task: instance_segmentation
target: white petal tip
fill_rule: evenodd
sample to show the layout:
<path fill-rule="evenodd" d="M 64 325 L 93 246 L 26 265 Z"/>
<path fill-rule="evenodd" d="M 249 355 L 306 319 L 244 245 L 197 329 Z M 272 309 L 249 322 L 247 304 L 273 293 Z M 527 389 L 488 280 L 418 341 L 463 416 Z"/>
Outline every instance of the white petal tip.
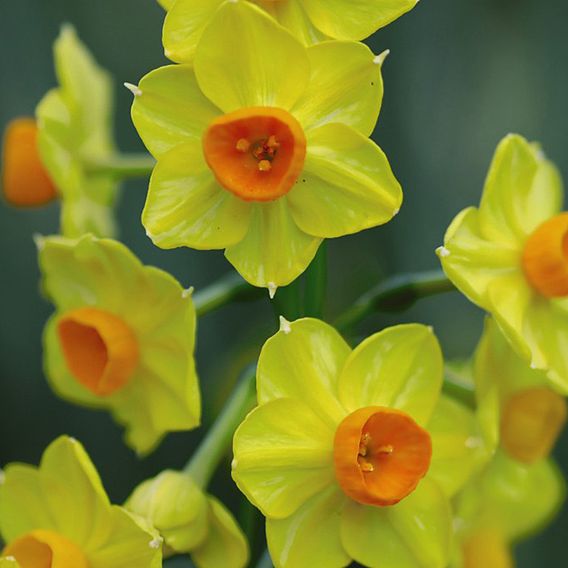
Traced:
<path fill-rule="evenodd" d="M 34 233 L 32 238 L 37 249 L 39 251 L 43 250 L 44 246 L 45 246 L 45 237 L 42 235 L 38 233 Z"/>
<path fill-rule="evenodd" d="M 16 562 L 16 558 L 12 556 L 7 556 L 2 559 L 5 560 L 9 562 Z"/>
<path fill-rule="evenodd" d="M 153 549 L 158 549 L 161 547 L 163 540 L 161 537 L 157 537 L 155 538 L 149 542 L 149 547 Z"/>
<path fill-rule="evenodd" d="M 136 85 L 126 82 L 125 81 L 124 86 L 136 97 L 138 97 L 142 95 L 142 90 Z"/>
<path fill-rule="evenodd" d="M 450 256 L 450 252 L 445 246 L 441 246 L 436 249 L 436 251 L 437 255 L 442 258 L 446 258 L 446 257 Z"/>
<path fill-rule="evenodd" d="M 394 210 L 393 213 L 393 217 L 399 214 L 400 210 L 400 208 L 398 208 Z"/>
<path fill-rule="evenodd" d="M 238 465 L 238 460 L 235 458 L 234 458 L 231 463 L 231 467 L 232 469 L 236 469 Z"/>
<path fill-rule="evenodd" d="M 272 282 L 268 282 L 267 286 L 270 299 L 274 299 L 277 289 L 278 288 L 276 284 Z"/>
<path fill-rule="evenodd" d="M 379 54 L 374 57 L 373 62 L 374 64 L 382 66 L 385 60 L 388 56 L 390 54 L 390 50 L 386 48 L 386 50 Z"/>
<path fill-rule="evenodd" d="M 194 291 L 194 287 L 192 286 L 188 288 L 183 290 L 182 293 L 182 298 L 185 299 L 191 297 Z"/>
<path fill-rule="evenodd" d="M 279 316 L 280 327 L 280 331 L 284 333 L 285 334 L 289 334 L 291 331 L 291 325 L 289 321 L 285 318 L 283 316 Z"/>

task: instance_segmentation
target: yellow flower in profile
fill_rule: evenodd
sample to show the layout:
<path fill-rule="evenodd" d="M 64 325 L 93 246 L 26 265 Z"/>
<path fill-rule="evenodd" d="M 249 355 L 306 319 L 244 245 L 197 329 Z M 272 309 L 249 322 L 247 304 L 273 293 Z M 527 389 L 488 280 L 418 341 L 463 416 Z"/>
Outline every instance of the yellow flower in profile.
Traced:
<path fill-rule="evenodd" d="M 560 395 L 549 388 L 549 382 L 544 372 L 532 369 L 514 351 L 493 320 L 487 318 L 483 335 L 475 353 L 473 371 L 477 401 L 477 413 L 487 447 L 493 455 L 483 470 L 470 481 L 456 499 L 456 533 L 453 568 L 509 568 L 514 566 L 511 549 L 516 542 L 533 534 L 547 523 L 558 510 L 565 496 L 564 482 L 557 467 L 549 455 L 566 420 L 566 402 Z"/>
<path fill-rule="evenodd" d="M 267 516 L 267 540 L 275 567 L 344 567 L 354 560 L 366 566 L 386 568 L 415 567 L 443 568 L 448 565 L 451 527 L 451 512 L 448 500 L 470 476 L 474 460 L 470 447 L 475 424 L 472 413 L 452 400 L 440 396 L 443 363 L 439 345 L 430 328 L 416 324 L 395 326 L 373 335 L 352 350 L 332 327 L 318 320 L 308 318 L 282 324 L 280 331 L 265 343 L 259 359 L 257 377 L 258 407 L 249 414 L 234 435 L 233 477 L 244 495 Z"/>
<path fill-rule="evenodd" d="M 142 454 L 150 451 L 168 431 L 187 430 L 197 427 L 200 420 L 200 396 L 193 355 L 195 340 L 195 310 L 190 294 L 170 275 L 154 267 L 145 266 L 123 245 L 116 241 L 86 235 L 78 240 L 56 237 L 38 238 L 39 260 L 43 278 L 43 290 L 56 306 L 56 312 L 47 323 L 44 334 L 45 372 L 53 388 L 60 396 L 78 404 L 109 409 L 118 422 L 125 425 L 127 443 Z"/>
<path fill-rule="evenodd" d="M 114 144 L 111 129 L 113 103 L 110 77 L 96 62 L 70 25 L 65 25 L 54 44 L 54 63 L 59 86 L 47 92 L 36 108 L 36 120 L 29 118 L 16 119 L 9 124 L 4 137 L 2 167 L 2 188 L 6 202 L 18 206 L 38 206 L 59 197 L 61 208 L 61 232 L 67 237 L 77 237 L 88 232 L 101 236 L 111 236 L 115 232 L 113 208 L 118 188 L 118 181 L 111 174 L 92 171 L 97 162 L 114 155 Z"/>
<path fill-rule="evenodd" d="M 12 205 L 22 207 L 33 207 L 43 205 L 51 201 L 57 197 L 57 191 L 40 158 L 37 140 L 37 127 L 36 122 L 33 118 L 23 117 L 11 121 L 5 131 L 3 144 L 2 167 L 2 189 L 5 200 Z"/>
<path fill-rule="evenodd" d="M 246 1 L 223 4 L 201 37 L 194 65 L 169 65 L 152 71 L 134 88 L 133 121 L 143 141 L 158 162 L 152 176 L 142 221 L 152 242 L 163 249 L 184 246 L 200 249 L 226 249 L 225 255 L 247 281 L 257 286 L 273 288 L 290 283 L 307 268 L 323 238 L 336 237 L 386 223 L 398 212 L 403 194 L 383 152 L 368 138 L 376 123 L 382 98 L 381 57 L 375 57 L 365 45 L 347 42 L 328 42 L 307 49 L 263 11 Z"/>
<path fill-rule="evenodd" d="M 118 506 L 111 505 L 92 462 L 80 443 L 63 435 L 45 449 L 39 468 L 21 464 L 8 464 L 0 489 L 0 536 L 6 544 L 0 566 L 6 568 L 54 568 L 157 568 L 162 566 L 161 539 L 156 531 L 143 519 Z"/>
<path fill-rule="evenodd" d="M 174 554 L 190 553 L 193 563 L 199 568 L 243 568 L 248 565 L 249 557 L 248 543 L 245 536 L 231 513 L 222 503 L 199 487 L 188 473 L 179 471 L 166 470 L 154 478 L 145 481 L 136 488 L 125 504 L 127 509 L 145 518 L 160 531 L 165 543 L 165 550 Z"/>
<path fill-rule="evenodd" d="M 444 243 L 437 251 L 446 275 L 469 299 L 491 314 L 514 349 L 534 368 L 545 371 L 553 388 L 568 394 L 568 309 L 568 213 L 562 213 L 562 182 L 556 169 L 544 156 L 540 148 L 517 135 L 510 135 L 503 140 L 498 147 L 489 172 L 479 208 L 470 207 L 458 214 L 446 232 Z"/>
<path fill-rule="evenodd" d="M 299 40 L 308 45 L 330 38 L 344 40 L 361 40 L 369 36 L 378 29 L 385 26 L 413 8 L 419 0 L 277 0 L 249 0 L 264 9 L 281 24 L 289 29 Z M 196 47 L 204 30 L 224 0 L 158 0 L 168 12 L 164 24 L 163 41 L 167 57 L 177 62 L 191 62 L 195 54 Z"/>

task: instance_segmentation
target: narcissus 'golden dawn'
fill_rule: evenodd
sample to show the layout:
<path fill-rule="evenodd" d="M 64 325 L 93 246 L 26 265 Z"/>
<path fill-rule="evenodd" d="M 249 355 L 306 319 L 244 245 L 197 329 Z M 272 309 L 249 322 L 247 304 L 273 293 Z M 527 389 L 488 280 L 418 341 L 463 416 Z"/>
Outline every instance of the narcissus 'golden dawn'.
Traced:
<path fill-rule="evenodd" d="M 374 127 L 382 101 L 381 57 L 375 57 L 365 45 L 347 42 L 327 42 L 307 49 L 258 7 L 243 1 L 221 6 L 199 42 L 194 65 L 165 66 L 147 74 L 133 90 L 135 97 L 132 112 L 133 122 L 147 147 L 158 160 L 152 176 L 142 221 L 151 240 L 162 249 L 183 246 L 201 249 L 225 249 L 226 257 L 251 284 L 272 289 L 290 283 L 307 268 L 323 238 L 353 233 L 388 222 L 400 208 L 403 194 L 383 152 L 368 138 Z"/>
<path fill-rule="evenodd" d="M 251 412 L 234 434 L 233 477 L 241 490 L 267 518 L 268 545 L 275 567 L 346 566 L 353 560 L 370 567 L 397 568 L 401 566 L 441 568 L 448 564 L 451 526 L 451 514 L 448 500 L 469 477 L 472 465 L 471 439 L 474 434 L 473 414 L 458 403 L 440 396 L 443 363 L 439 345 L 431 329 L 417 324 L 393 326 L 368 338 L 352 351 L 332 327 L 316 319 L 302 319 L 291 323 L 284 321 L 279 332 L 265 343 L 258 362 L 257 387 L 259 406 Z"/>
<path fill-rule="evenodd" d="M 157 568 L 162 566 L 161 537 L 144 519 L 128 512 L 122 507 L 111 505 L 94 466 L 80 443 L 63 435 L 45 449 L 39 468 L 17 463 L 10 464 L 5 468 L 3 481 L 0 485 L 0 536 L 6 544 L 0 562 L 1 568 L 15 568 L 16 564 L 11 559 L 15 559 L 22 568 L 124 568 L 129 565 L 138 568 Z"/>
<path fill-rule="evenodd" d="M 56 312 L 47 323 L 44 334 L 45 372 L 54 390 L 64 398 L 76 403 L 97 408 L 107 408 L 120 423 L 125 425 L 127 443 L 141 453 L 149 452 L 168 431 L 187 430 L 197 427 L 200 420 L 200 394 L 193 355 L 195 342 L 195 310 L 190 294 L 169 274 L 156 268 L 142 265 L 127 247 L 116 241 L 86 235 L 78 240 L 55 237 L 38 238 L 39 260 L 43 278 L 43 290 L 56 306 Z"/>
<path fill-rule="evenodd" d="M 290 30 L 299 40 L 308 45 L 330 38 L 344 40 L 362 40 L 410 10 L 417 4 L 416 0 L 249 0 L 254 4 L 264 9 L 281 24 Z M 174 61 L 182 63 L 192 61 L 200 38 L 206 27 L 225 0 L 158 0 L 168 11 L 164 24 L 163 41 L 166 55 Z"/>
<path fill-rule="evenodd" d="M 499 144 L 488 175 L 479 208 L 469 207 L 457 215 L 446 232 L 443 246 L 437 250 L 445 273 L 469 299 L 491 314 L 514 349 L 535 369 L 546 371 L 552 386 L 564 394 L 568 393 L 568 242 L 568 213 L 561 211 L 563 198 L 562 183 L 557 169 L 545 157 L 539 147 L 516 135 L 509 135 Z"/>

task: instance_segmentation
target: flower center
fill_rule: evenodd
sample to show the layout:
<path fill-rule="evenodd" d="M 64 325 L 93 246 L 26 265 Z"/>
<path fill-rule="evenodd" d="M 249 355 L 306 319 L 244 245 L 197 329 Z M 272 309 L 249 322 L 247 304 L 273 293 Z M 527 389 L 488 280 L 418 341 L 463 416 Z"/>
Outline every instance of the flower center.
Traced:
<path fill-rule="evenodd" d="M 2 163 L 2 183 L 4 195 L 8 202 L 16 206 L 30 207 L 42 205 L 54 199 L 58 194 L 41 161 L 37 145 L 37 128 L 35 120 L 31 118 L 19 118 L 12 121 L 6 129 L 4 138 Z"/>
<path fill-rule="evenodd" d="M 501 421 L 501 443 L 508 454 L 515 459 L 524 463 L 532 463 L 549 455 L 566 421 L 567 415 L 567 406 L 564 398 L 550 389 L 542 387 L 523 390 L 512 395 L 506 402 Z"/>
<path fill-rule="evenodd" d="M 271 201 L 285 195 L 294 185 L 303 168 L 306 152 L 306 140 L 302 127 L 292 115 L 283 109 L 268 107 L 253 107 L 239 110 L 219 117 L 210 124 L 203 138 L 203 149 L 205 158 L 219 183 L 226 189 L 245 201 Z"/>
<path fill-rule="evenodd" d="M 429 469 L 432 451 L 430 435 L 404 412 L 384 407 L 365 407 L 354 412 L 343 420 L 336 431 L 334 445 L 334 457 L 336 477 L 340 486 L 349 497 L 362 504 L 381 506 L 394 505 L 413 491 Z"/>
<path fill-rule="evenodd" d="M 551 298 L 568 296 L 568 213 L 562 213 L 546 221 L 535 230 L 528 238 L 523 251 L 522 263 L 525 274 L 531 285 L 544 296 Z"/>
<path fill-rule="evenodd" d="M 138 342 L 131 330 L 121 319 L 110 313 L 96 308 L 84 307 L 69 312 L 63 315 L 58 323 L 58 332 L 60 343 L 68 369 L 77 381 L 96 395 L 101 396 L 109 395 L 125 386 L 130 379 L 138 363 L 139 357 Z"/>
<path fill-rule="evenodd" d="M 15 558 L 21 568 L 89 568 L 88 562 L 81 550 L 72 542 L 56 532 L 45 530 L 35 530 L 20 537 L 11 543 L 1 553 L 6 556 L 11 556 Z"/>

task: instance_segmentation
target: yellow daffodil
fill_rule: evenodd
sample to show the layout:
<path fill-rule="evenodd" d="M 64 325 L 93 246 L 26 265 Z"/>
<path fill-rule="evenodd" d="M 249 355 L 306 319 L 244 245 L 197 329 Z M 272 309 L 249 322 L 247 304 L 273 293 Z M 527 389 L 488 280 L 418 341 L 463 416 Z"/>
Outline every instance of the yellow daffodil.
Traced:
<path fill-rule="evenodd" d="M 166 470 L 153 479 L 146 480 L 136 488 L 125 504 L 127 509 L 145 518 L 159 530 L 165 542 L 165 550 L 175 554 L 189 553 L 194 564 L 199 568 L 243 568 L 248 565 L 249 554 L 247 540 L 232 515 L 221 502 L 201 489 L 186 472 Z"/>
<path fill-rule="evenodd" d="M 546 159 L 538 146 L 529 143 L 520 136 L 510 135 L 500 143 L 490 169 L 479 208 L 468 207 L 454 219 L 446 233 L 444 245 L 437 251 L 447 276 L 467 297 L 492 315 L 508 340 L 519 354 L 534 368 L 546 371 L 552 386 L 567 395 L 568 391 L 568 263 L 568 213 L 561 213 L 562 183 L 555 167 Z"/>
<path fill-rule="evenodd" d="M 309 265 L 322 239 L 357 232 L 389 221 L 401 206 L 402 192 L 382 151 L 367 138 L 374 128 L 382 98 L 381 57 L 375 57 L 362 43 L 328 42 L 307 49 L 264 12 L 249 2 L 239 1 L 222 5 L 200 40 L 194 67 L 187 65 L 166 66 L 149 73 L 134 90 L 135 98 L 132 110 L 133 122 L 150 152 L 157 158 L 142 219 L 149 236 L 161 249 L 185 246 L 200 249 L 226 249 L 225 255 L 249 283 L 274 289 L 295 279 Z"/>
<path fill-rule="evenodd" d="M 328 38 L 347 40 L 361 40 L 369 36 L 378 29 L 390 23 L 413 8 L 418 0 L 326 0 L 249 0 L 254 4 L 262 8 L 293 33 L 299 40 L 309 45 Z M 169 10 L 164 23 L 163 41 L 167 57 L 177 62 L 191 62 L 195 54 L 197 44 L 204 30 L 224 0 L 159 0 L 163 7 Z"/>
<path fill-rule="evenodd" d="M 451 568 L 510 568 L 514 566 L 511 549 L 515 543 L 542 529 L 558 511 L 565 497 L 565 487 L 561 473 L 551 460 L 544 459 L 529 465 L 509 458 L 504 451 L 499 450 L 486 469 L 469 483 L 457 499 L 455 525 L 456 529 L 455 550 Z"/>
<path fill-rule="evenodd" d="M 531 369 L 527 363 L 517 355 L 493 320 L 488 318 L 485 324 L 485 330 L 474 357 L 474 375 L 479 417 L 489 447 L 494 449 L 500 445 L 510 458 L 528 464 L 533 463 L 548 456 L 566 421 L 567 407 L 565 399 L 559 394 L 550 388 L 546 374 L 542 371 Z"/>
<path fill-rule="evenodd" d="M 126 441 L 140 453 L 150 451 L 167 431 L 192 429 L 200 423 L 200 397 L 193 356 L 195 337 L 195 311 L 191 297 L 172 276 L 156 268 L 145 266 L 123 245 L 110 239 L 97 239 L 89 234 L 78 240 L 52 237 L 38 239 L 39 261 L 43 276 L 43 289 L 56 306 L 56 311 L 47 324 L 44 335 L 45 372 L 53 388 L 60 396 L 78 404 L 109 409 L 117 420 L 127 427 Z"/>
<path fill-rule="evenodd" d="M 44 205 L 57 197 L 56 189 L 40 158 L 37 140 L 37 127 L 36 122 L 33 118 L 23 117 L 13 120 L 7 127 L 4 135 L 2 161 L 2 187 L 4 198 L 9 204 L 20 207 L 34 207 Z"/>
<path fill-rule="evenodd" d="M 65 236 L 76 237 L 88 232 L 101 236 L 110 236 L 115 232 L 113 210 L 117 189 L 117 182 L 111 175 L 91 172 L 98 160 L 104 160 L 115 153 L 111 129 L 112 109 L 112 88 L 109 74 L 99 67 L 87 49 L 79 40 L 73 28 L 66 25 L 54 45 L 55 68 L 59 86 L 46 94 L 36 109 L 37 125 L 37 148 L 49 179 L 53 182 L 61 201 L 61 231 Z M 25 155 L 28 161 L 19 160 L 19 173 L 25 176 L 20 182 L 22 192 L 36 194 L 40 192 L 45 193 L 44 185 L 31 179 L 32 172 L 25 170 L 33 164 L 39 164 L 36 152 L 31 152 Z M 21 148 L 12 150 L 6 147 L 5 154 L 22 152 Z M 34 123 L 29 124 L 30 133 Z M 8 188 L 5 184 L 5 194 Z"/>
<path fill-rule="evenodd" d="M 143 519 L 115 505 L 111 505 L 94 466 L 80 443 L 63 435 L 53 442 L 44 452 L 39 468 L 21 464 L 8 464 L 0 489 L 0 534 L 6 545 L 2 553 L 4 558 L 0 563 L 1 568 L 13 568 L 18 565 L 9 559 L 14 558 L 22 568 L 127 568 L 159 568 L 162 564 L 161 539 L 157 532 Z"/>
<path fill-rule="evenodd" d="M 473 414 L 454 401 L 440 396 L 443 363 L 439 345 L 430 328 L 416 324 L 395 326 L 369 337 L 352 351 L 335 330 L 317 319 L 302 319 L 292 323 L 282 321 L 281 330 L 264 345 L 258 362 L 257 387 L 259 406 L 251 412 L 234 434 L 233 476 L 240 489 L 267 518 L 268 545 L 275 566 L 297 568 L 319 566 L 329 568 L 345 566 L 354 560 L 366 566 L 386 568 L 447 567 L 449 550 L 451 513 L 448 500 L 466 481 L 472 468 Z"/>
<path fill-rule="evenodd" d="M 487 446 L 493 452 L 493 456 L 481 473 L 474 477 L 457 498 L 455 557 L 452 566 L 459 568 L 511 568 L 514 564 L 510 547 L 518 540 L 524 538 L 542 527 L 558 509 L 564 497 L 564 482 L 554 463 L 548 456 L 566 419 L 566 402 L 561 396 L 549 388 L 549 382 L 544 372 L 532 369 L 514 351 L 493 320 L 487 318 L 484 332 L 475 354 L 473 367 L 478 415 Z"/>

